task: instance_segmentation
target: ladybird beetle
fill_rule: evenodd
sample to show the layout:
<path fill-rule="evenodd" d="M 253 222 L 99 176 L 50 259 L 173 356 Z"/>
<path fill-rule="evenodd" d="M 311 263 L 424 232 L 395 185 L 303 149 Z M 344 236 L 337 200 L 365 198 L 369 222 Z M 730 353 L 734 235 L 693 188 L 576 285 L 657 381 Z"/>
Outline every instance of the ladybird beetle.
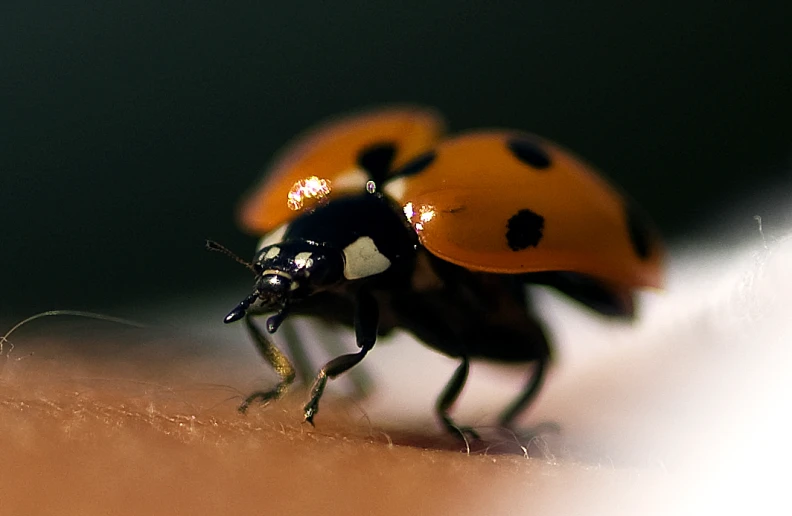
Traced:
<path fill-rule="evenodd" d="M 445 137 L 443 120 L 431 109 L 401 106 L 364 113 L 326 123 L 298 138 L 275 162 L 262 181 L 241 204 L 240 219 L 245 230 L 263 237 L 251 265 L 256 275 L 254 290 L 225 317 L 226 324 L 243 318 L 259 352 L 281 378 L 274 389 L 252 393 L 239 408 L 243 413 L 251 403 L 279 399 L 297 377 L 294 365 L 253 321 L 252 316 L 269 313 L 265 332 L 273 334 L 288 315 L 304 314 L 353 327 L 360 351 L 331 359 L 315 376 L 303 417 L 312 424 L 327 382 L 360 363 L 381 335 L 403 328 L 431 347 L 460 362 L 436 403 L 436 414 L 449 433 L 476 435 L 470 428 L 457 426 L 449 412 L 466 382 L 471 358 L 534 364 L 525 389 L 500 417 L 501 426 L 509 427 L 540 390 L 552 352 L 541 324 L 531 310 L 525 284 L 548 285 L 604 315 L 628 318 L 634 317 L 633 293 L 638 287 L 662 287 L 662 246 L 652 223 L 588 164 L 551 141 L 514 130 L 481 130 Z"/>

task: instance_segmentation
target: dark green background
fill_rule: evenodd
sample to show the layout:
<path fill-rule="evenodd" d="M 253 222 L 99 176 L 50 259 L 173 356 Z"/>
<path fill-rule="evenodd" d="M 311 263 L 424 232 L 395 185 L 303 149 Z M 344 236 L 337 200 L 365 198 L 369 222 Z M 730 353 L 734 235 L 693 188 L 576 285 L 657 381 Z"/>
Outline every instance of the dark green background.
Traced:
<path fill-rule="evenodd" d="M 55 307 L 106 310 L 116 304 L 133 304 L 170 297 L 190 301 L 196 294 L 251 280 L 243 269 L 225 258 L 202 251 L 204 237 L 211 237 L 248 256 L 254 240 L 236 231 L 232 211 L 238 196 L 251 185 L 274 151 L 296 133 L 325 116 L 386 102 L 411 101 L 437 106 L 448 116 L 452 129 L 498 125 L 531 130 L 563 143 L 599 166 L 643 204 L 669 235 L 685 235 L 753 188 L 787 178 L 792 135 L 792 40 L 787 2 L 664 2 L 454 1 L 232 2 L 207 7 L 199 2 L 5 2 L 0 6 L 0 287 L 3 319 Z"/>

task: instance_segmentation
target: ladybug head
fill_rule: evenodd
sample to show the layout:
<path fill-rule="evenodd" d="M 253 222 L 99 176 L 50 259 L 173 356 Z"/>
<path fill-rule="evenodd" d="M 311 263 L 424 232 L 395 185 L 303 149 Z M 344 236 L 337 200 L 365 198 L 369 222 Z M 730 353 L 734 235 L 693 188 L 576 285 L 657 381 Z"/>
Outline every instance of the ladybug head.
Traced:
<path fill-rule="evenodd" d="M 254 291 L 234 308 L 223 320 L 228 323 L 241 319 L 250 309 L 257 313 L 276 312 L 279 314 L 268 321 L 267 328 L 270 333 L 274 332 L 279 324 L 285 316 L 290 304 L 296 302 L 333 285 L 343 278 L 344 260 L 342 253 L 334 248 L 304 241 L 288 241 L 265 247 L 258 251 L 252 265 L 256 278 Z"/>

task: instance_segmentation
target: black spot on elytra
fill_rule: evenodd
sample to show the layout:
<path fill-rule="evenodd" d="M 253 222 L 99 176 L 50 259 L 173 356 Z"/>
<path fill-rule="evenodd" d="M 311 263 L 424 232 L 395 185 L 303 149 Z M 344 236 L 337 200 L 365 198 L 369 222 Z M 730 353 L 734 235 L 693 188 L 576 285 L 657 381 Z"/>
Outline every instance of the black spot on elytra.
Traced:
<path fill-rule="evenodd" d="M 651 243 L 653 239 L 653 229 L 647 217 L 640 210 L 630 203 L 625 206 L 625 213 L 628 231 L 631 243 L 636 254 L 641 260 L 645 260 L 649 258 L 651 253 Z"/>
<path fill-rule="evenodd" d="M 396 144 L 389 142 L 379 142 L 371 145 L 363 149 L 359 154 L 357 158 L 357 162 L 358 166 L 365 170 L 376 184 L 379 184 L 385 180 L 391 168 L 392 163 L 397 151 Z"/>
<path fill-rule="evenodd" d="M 519 251 L 531 247 L 536 247 L 543 237 L 544 221 L 544 217 L 528 209 L 522 209 L 508 220 L 506 237 L 508 245 L 513 251 Z"/>
<path fill-rule="evenodd" d="M 536 142 L 524 137 L 516 137 L 507 140 L 507 147 L 517 159 L 535 169 L 545 169 L 549 167 L 551 163 L 548 155 L 542 147 Z"/>
<path fill-rule="evenodd" d="M 410 161 L 394 173 L 394 177 L 410 176 L 418 174 L 428 167 L 436 159 L 436 153 L 433 151 L 429 151 L 423 154 L 422 154 Z"/>

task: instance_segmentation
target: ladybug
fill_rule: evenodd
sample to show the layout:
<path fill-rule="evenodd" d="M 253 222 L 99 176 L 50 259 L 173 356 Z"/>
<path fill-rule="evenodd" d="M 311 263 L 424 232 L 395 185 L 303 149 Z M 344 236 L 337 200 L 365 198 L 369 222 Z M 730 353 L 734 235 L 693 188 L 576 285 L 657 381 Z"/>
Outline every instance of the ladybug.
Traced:
<path fill-rule="evenodd" d="M 460 362 L 436 403 L 436 413 L 446 430 L 455 434 L 476 436 L 470 428 L 458 426 L 448 413 L 465 385 L 471 359 L 534 364 L 525 389 L 501 415 L 500 424 L 509 428 L 540 391 L 553 350 L 541 323 L 532 312 L 525 286 L 530 283 L 550 286 L 597 312 L 611 317 L 634 318 L 634 291 L 641 287 L 662 287 L 662 246 L 653 225 L 629 200 L 607 183 L 590 165 L 558 145 L 537 136 L 513 130 L 478 130 L 447 137 L 442 118 L 431 109 L 403 106 L 372 111 L 330 121 L 298 138 L 278 159 L 241 205 L 240 223 L 248 232 L 263 236 L 251 266 L 257 276 L 252 292 L 225 317 L 226 324 L 243 319 L 260 353 L 279 375 L 280 382 L 272 389 L 252 393 L 239 408 L 244 413 L 253 402 L 267 402 L 281 397 L 295 380 L 297 372 L 288 357 L 268 339 L 289 315 L 307 315 L 353 327 L 359 351 L 330 360 L 315 376 L 303 418 L 312 424 L 327 382 L 359 364 L 381 336 L 397 328 L 405 329 L 430 347 Z M 253 320 L 254 315 L 269 314 L 264 333 Z"/>

